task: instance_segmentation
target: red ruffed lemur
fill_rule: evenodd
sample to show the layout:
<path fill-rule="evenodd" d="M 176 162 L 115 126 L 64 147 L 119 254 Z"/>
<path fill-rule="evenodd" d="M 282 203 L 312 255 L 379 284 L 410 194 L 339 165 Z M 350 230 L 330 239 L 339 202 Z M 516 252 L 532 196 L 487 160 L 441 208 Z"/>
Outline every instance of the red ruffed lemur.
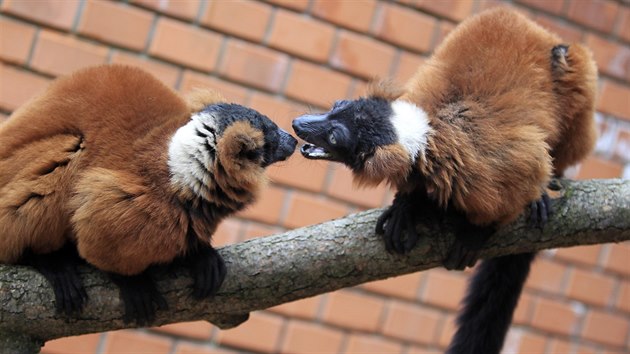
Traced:
<path fill-rule="evenodd" d="M 197 299 L 213 295 L 222 284 L 226 271 L 222 258 L 211 245 L 211 237 L 222 219 L 252 203 L 265 183 L 264 168 L 272 163 L 284 160 L 294 152 L 297 141 L 265 116 L 241 105 L 226 103 L 217 92 L 196 91 L 185 100 L 148 73 L 136 68 L 115 65 L 84 69 L 53 82 L 46 91 L 17 110 L 0 127 L 0 263 L 33 265 L 50 281 L 55 293 L 57 311 L 68 315 L 80 311 L 87 297 L 76 267 L 81 258 L 97 268 L 108 273 L 120 289 L 125 308 L 125 321 L 148 325 L 154 320 L 155 310 L 167 307 L 165 300 L 157 291 L 149 269 L 155 266 L 180 261 L 190 269 L 194 281 L 192 295 Z"/>
<path fill-rule="evenodd" d="M 403 88 L 398 89 L 390 85 L 373 85 L 368 96 L 356 100 L 336 102 L 328 113 L 303 115 L 293 121 L 293 127 L 298 136 L 307 142 L 300 151 L 308 159 L 324 159 L 343 163 L 351 168 L 356 182 L 365 185 L 374 185 L 386 181 L 398 189 L 392 206 L 381 216 L 376 225 L 377 233 L 382 234 L 387 251 L 406 253 L 416 244 L 418 237 L 414 228 L 414 219 L 421 214 L 429 214 L 435 209 L 463 215 L 461 225 L 456 226 L 456 241 L 443 263 L 448 269 L 462 269 L 475 263 L 481 246 L 496 229 L 514 220 L 530 206 L 530 218 L 533 226 L 544 226 L 550 212 L 550 201 L 545 189 L 552 176 L 561 175 L 567 167 L 578 162 L 590 152 L 596 139 L 593 116 L 597 74 L 591 53 L 579 44 L 565 45 L 560 39 L 518 13 L 505 9 L 493 9 L 470 18 L 455 28 Z M 529 253 L 485 260 L 473 278 L 457 321 L 458 328 L 448 353 L 499 353 L 534 255 Z"/>

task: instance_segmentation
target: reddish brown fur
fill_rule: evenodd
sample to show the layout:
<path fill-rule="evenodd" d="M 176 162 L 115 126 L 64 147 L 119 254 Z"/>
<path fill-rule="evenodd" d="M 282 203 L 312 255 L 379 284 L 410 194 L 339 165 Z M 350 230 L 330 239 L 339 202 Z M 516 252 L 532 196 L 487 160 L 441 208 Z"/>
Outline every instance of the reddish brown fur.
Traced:
<path fill-rule="evenodd" d="M 418 168 L 426 177 L 426 189 L 443 206 L 450 201 L 476 224 L 507 223 L 516 218 L 530 202 L 539 199 L 553 172 L 559 175 L 569 166 L 576 163 L 592 150 L 596 137 L 593 119 L 597 72 L 590 52 L 578 43 L 569 45 L 566 65 L 551 67 L 551 49 L 563 42 L 523 16 L 507 9 L 496 9 L 482 13 L 460 24 L 436 50 L 434 55 L 424 64 L 407 84 L 407 93 L 401 98 L 416 104 L 427 112 L 433 132 L 429 137 L 426 155 L 418 159 Z M 412 189 L 418 182 L 410 180 L 398 185 L 400 190 Z"/>
<path fill-rule="evenodd" d="M 100 269 L 127 275 L 139 273 L 151 264 L 167 262 L 186 251 L 186 234 L 189 221 L 207 244 L 220 219 L 214 217 L 211 223 L 199 216 L 209 214 L 205 209 L 194 215 L 189 215 L 183 204 L 192 202 L 193 196 L 179 193 L 171 184 L 167 162 L 168 142 L 175 131 L 190 120 L 190 114 L 221 98 L 214 92 L 198 93 L 187 103 L 173 91 L 145 72 L 126 66 L 102 66 L 83 70 L 53 82 L 47 91 L 16 111 L 0 128 L 0 263 L 14 263 L 25 249 L 30 247 L 37 253 L 46 253 L 59 248 L 68 238 L 74 238 L 81 256 Z M 238 187 L 248 193 L 247 199 L 251 200 L 259 188 L 255 181 L 261 169 L 243 165 L 239 177 L 244 181 Z"/>

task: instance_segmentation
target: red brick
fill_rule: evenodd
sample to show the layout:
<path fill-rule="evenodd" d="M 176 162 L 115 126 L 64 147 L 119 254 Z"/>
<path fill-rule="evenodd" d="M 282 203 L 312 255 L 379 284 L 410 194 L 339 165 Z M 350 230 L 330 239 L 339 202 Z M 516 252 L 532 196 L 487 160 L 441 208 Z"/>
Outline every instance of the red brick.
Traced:
<path fill-rule="evenodd" d="M 539 258 L 534 261 L 530 274 L 526 283 L 527 288 L 539 290 L 551 293 L 559 294 L 562 290 L 563 282 L 566 272 L 565 266 L 556 263 L 543 258 Z"/>
<path fill-rule="evenodd" d="M 630 275 L 630 242 L 625 242 L 618 244 L 611 244 L 607 245 L 608 251 L 609 252 L 605 252 L 606 256 L 604 260 L 604 267 L 608 270 L 622 274 L 626 275 Z"/>
<path fill-rule="evenodd" d="M 436 47 L 444 41 L 444 40 L 451 31 L 455 28 L 455 24 L 452 23 L 447 21 L 440 21 L 440 22 L 437 29 L 437 37 L 436 41 L 434 45 Z"/>
<path fill-rule="evenodd" d="M 374 31 L 377 37 L 393 43 L 413 50 L 425 52 L 429 50 L 436 30 L 437 22 L 434 18 L 421 13 L 412 11 L 406 8 L 392 4 L 384 4 L 378 14 Z"/>
<path fill-rule="evenodd" d="M 277 316 L 271 315 L 267 313 L 255 312 L 250 314 L 249 320 L 234 329 L 224 330 L 219 331 L 216 341 L 222 345 L 226 345 L 241 349 L 265 352 L 271 352 L 275 350 L 280 334 L 283 323 L 283 319 Z"/>
<path fill-rule="evenodd" d="M 361 32 L 365 32 L 369 29 L 376 7 L 376 1 L 372 0 L 356 1 L 341 1 L 315 0 L 312 10 L 313 15 L 335 24 L 353 29 Z"/>
<path fill-rule="evenodd" d="M 534 305 L 534 297 L 526 292 L 523 292 L 520 297 L 516 308 L 514 312 L 512 322 L 516 324 L 528 324 L 530 321 L 532 316 Z"/>
<path fill-rule="evenodd" d="M 417 346 L 410 345 L 407 350 L 405 354 L 437 354 L 442 353 L 439 351 L 434 350 L 436 349 L 429 349 L 425 347 Z"/>
<path fill-rule="evenodd" d="M 332 43 L 335 31 L 333 26 L 287 11 L 280 10 L 276 13 L 272 30 L 269 39 L 269 45 L 276 48 L 289 53 L 317 61 L 322 63 L 327 61 L 332 48 Z"/>
<path fill-rule="evenodd" d="M 212 243 L 214 247 L 219 247 L 239 242 L 240 235 L 242 228 L 242 223 L 234 219 L 228 219 L 221 222 L 218 227 L 216 231 L 212 236 Z"/>
<path fill-rule="evenodd" d="M 621 281 L 619 288 L 618 295 L 616 303 L 616 306 L 620 309 L 626 312 L 630 313 L 630 281 L 626 279 Z"/>
<path fill-rule="evenodd" d="M 270 311 L 294 318 L 311 319 L 315 318 L 316 315 L 320 306 L 322 297 L 321 296 L 317 296 L 282 304 L 268 309 Z"/>
<path fill-rule="evenodd" d="M 353 181 L 353 176 L 351 170 L 340 164 L 335 164 L 333 167 L 333 171 L 327 194 L 332 196 L 364 207 L 371 208 L 382 206 L 384 205 L 384 199 L 387 192 L 387 187 L 383 184 L 376 187 L 358 187 Z"/>
<path fill-rule="evenodd" d="M 588 246 L 581 246 L 566 248 L 560 248 L 555 251 L 555 258 L 556 258 L 574 263 L 579 263 L 584 265 L 588 265 L 592 266 L 597 264 L 602 247 L 601 245 L 590 245 Z"/>
<path fill-rule="evenodd" d="M 287 327 L 285 339 L 281 351 L 287 353 L 293 353 L 297 354 L 302 353 L 335 353 L 339 351 L 343 338 L 343 334 L 337 331 L 315 324 L 298 321 L 291 321 Z"/>
<path fill-rule="evenodd" d="M 401 353 L 403 348 L 401 344 L 393 341 L 387 340 L 381 337 L 359 334 L 352 334 L 349 338 L 344 353 L 353 354 L 380 353 L 385 353 L 390 354 Z"/>
<path fill-rule="evenodd" d="M 613 149 L 616 158 L 620 159 L 622 161 L 630 161 L 630 126 L 622 126 L 620 125 L 617 129 L 617 136 L 615 145 Z"/>
<path fill-rule="evenodd" d="M 297 152 L 285 162 L 273 165 L 268 168 L 268 175 L 273 182 L 309 191 L 316 192 L 322 191 L 324 183 L 330 163 L 323 161 L 313 161 L 305 159 Z"/>
<path fill-rule="evenodd" d="M 233 0 L 231 1 L 213 1 L 209 3 L 201 20 L 202 24 L 217 30 L 255 41 L 261 41 L 265 33 L 272 11 L 270 6 L 266 4 L 252 1 Z"/>
<path fill-rule="evenodd" d="M 0 86 L 0 108 L 11 111 L 17 108 L 35 95 L 40 93 L 48 86 L 49 80 L 31 73 L 7 66 L 0 63 L 0 82 L 3 82 Z"/>
<path fill-rule="evenodd" d="M 115 63 L 135 66 L 139 67 L 155 76 L 167 85 L 171 87 L 175 87 L 178 78 L 180 74 L 180 70 L 176 67 L 169 64 L 162 63 L 154 60 L 140 57 L 126 52 L 117 51 L 112 55 L 111 62 Z"/>
<path fill-rule="evenodd" d="M 462 274 L 455 272 L 450 272 L 442 270 L 435 270 L 428 273 L 423 291 L 421 295 L 421 300 L 428 304 L 452 310 L 454 310 L 458 308 L 461 301 L 464 296 L 467 285 L 467 278 Z"/>
<path fill-rule="evenodd" d="M 602 86 L 597 104 L 597 110 L 610 114 L 622 119 L 630 121 L 630 106 L 626 97 L 630 97 L 630 89 L 628 86 L 624 86 L 605 80 Z"/>
<path fill-rule="evenodd" d="M 186 70 L 183 75 L 180 90 L 185 94 L 197 88 L 215 89 L 225 98 L 227 102 L 234 103 L 244 104 L 247 97 L 247 90 L 240 86 L 221 80 L 191 71 Z"/>
<path fill-rule="evenodd" d="M 120 46 L 137 50 L 141 50 L 145 48 L 147 39 L 153 19 L 153 14 L 147 11 L 126 5 L 106 1 L 88 0 L 85 5 L 78 29 L 80 33 L 93 38 Z"/>
<path fill-rule="evenodd" d="M 590 1 L 569 1 L 568 17 L 577 22 L 595 29 L 606 32 L 610 32 L 613 28 L 616 16 L 619 10 L 619 6 L 616 2 L 608 0 L 592 0 Z"/>
<path fill-rule="evenodd" d="M 502 353 L 545 353 L 545 349 L 547 341 L 544 336 L 526 332 L 521 329 L 511 329 L 506 337 Z"/>
<path fill-rule="evenodd" d="M 302 11 L 306 10 L 309 5 L 310 0 L 263 0 L 265 1 L 276 5 L 285 7 L 300 11 Z"/>
<path fill-rule="evenodd" d="M 625 46 L 621 46 L 618 44 L 607 40 L 599 36 L 589 33 L 586 37 L 586 43 L 592 50 L 599 69 L 600 71 L 622 79 L 630 80 L 630 47 Z"/>
<path fill-rule="evenodd" d="M 417 298 L 418 293 L 418 289 L 421 281 L 430 271 L 427 272 L 419 273 L 420 272 L 395 277 L 391 278 L 362 284 L 361 287 L 375 293 L 412 300 Z"/>
<path fill-rule="evenodd" d="M 298 100 L 313 104 L 320 107 L 329 107 L 336 100 L 347 97 L 351 82 L 351 78 L 347 76 L 327 69 L 320 66 L 300 61 L 293 61 L 291 73 L 286 87 L 285 94 L 290 97 Z"/>
<path fill-rule="evenodd" d="M 583 338 L 610 345 L 621 347 L 625 345 L 628 334 L 629 327 L 629 323 L 627 318 L 614 314 L 607 313 L 595 310 L 591 310 L 586 316 L 584 326 L 582 333 Z"/>
<path fill-rule="evenodd" d="M 161 18 L 157 24 L 152 42 L 149 51 L 150 54 L 170 61 L 182 64 L 204 71 L 211 71 L 215 69 L 222 40 L 221 36 L 215 33 L 205 30 L 177 21 L 165 18 Z"/>
<path fill-rule="evenodd" d="M 621 177 L 623 170 L 623 166 L 616 162 L 604 160 L 593 156 L 590 156 L 580 164 L 578 175 L 575 177 L 578 179 L 590 179 L 613 178 Z"/>
<path fill-rule="evenodd" d="M 194 20 L 196 17 L 200 6 L 201 0 L 172 1 L 154 0 L 131 0 L 131 3 L 135 4 L 177 17 L 181 18 Z"/>
<path fill-rule="evenodd" d="M 52 31 L 42 30 L 39 34 L 39 38 L 31 62 L 31 68 L 54 75 L 61 75 L 70 73 L 80 68 L 90 66 L 106 63 L 108 50 L 106 47 L 90 43 Z"/>
<path fill-rule="evenodd" d="M 172 345 L 170 340 L 161 337 L 150 335 L 135 331 L 127 330 L 111 332 L 107 334 L 103 352 L 105 354 L 144 353 L 161 354 L 159 353 L 169 354 Z"/>
<path fill-rule="evenodd" d="M 572 25 L 558 21 L 557 19 L 543 14 L 539 14 L 535 17 L 535 21 L 540 25 L 550 31 L 560 36 L 562 40 L 566 43 L 576 42 L 580 42 L 582 38 L 582 31 L 576 27 Z"/>
<path fill-rule="evenodd" d="M 268 186 L 262 190 L 256 203 L 250 206 L 238 214 L 241 217 L 271 224 L 275 224 L 279 222 L 280 214 L 284 206 L 286 193 L 284 189 L 273 186 Z"/>
<path fill-rule="evenodd" d="M 215 346 L 206 345 L 204 346 L 191 344 L 180 342 L 175 351 L 174 354 L 238 354 L 238 352 L 222 348 L 219 348 Z"/>
<path fill-rule="evenodd" d="M 393 77 L 399 84 L 403 84 L 410 80 L 425 60 L 423 57 L 407 52 L 402 52 L 400 56 L 398 65 L 394 73 Z"/>
<path fill-rule="evenodd" d="M 565 0 L 517 0 L 519 3 L 554 14 L 559 14 L 561 13 L 565 3 Z"/>
<path fill-rule="evenodd" d="M 578 313 L 568 304 L 561 302 L 540 298 L 536 304 L 532 320 L 532 326 L 541 330 L 559 334 L 568 335 L 574 333 L 578 323 Z"/>
<path fill-rule="evenodd" d="M 321 198 L 314 197 L 308 194 L 295 191 L 291 196 L 288 214 L 284 223 L 285 227 L 294 228 L 316 224 L 345 216 L 349 212 L 347 207 L 341 204 Z"/>
<path fill-rule="evenodd" d="M 436 311 L 405 303 L 393 301 L 389 307 L 383 328 L 383 334 L 399 339 L 416 343 L 427 344 L 431 344 L 436 340 L 438 325 L 441 319 L 440 313 Z"/>
<path fill-rule="evenodd" d="M 24 64 L 28 58 L 35 34 L 35 27 L 7 18 L 0 18 L 0 58 L 5 61 L 21 64 Z"/>
<path fill-rule="evenodd" d="M 74 22 L 79 5 L 80 0 L 67 0 L 63 1 L 53 0 L 4 0 L 0 8 L 2 11 L 40 23 L 66 30 L 70 30 Z"/>
<path fill-rule="evenodd" d="M 572 353 L 573 353 L 572 348 L 573 344 L 570 342 L 563 340 L 555 338 L 550 340 L 550 343 L 548 353 L 552 353 L 552 354 L 556 353 L 560 354 L 567 353 L 565 354 Z"/>
<path fill-rule="evenodd" d="M 441 325 L 439 329 L 438 341 L 437 343 L 441 348 L 445 349 L 449 345 L 456 330 L 455 318 L 456 318 L 455 314 L 451 314 L 444 317 Z"/>
<path fill-rule="evenodd" d="M 96 353 L 101 336 L 101 334 L 98 333 L 94 334 L 90 334 L 78 336 L 67 337 L 55 340 L 47 341 L 41 351 L 42 354 L 87 354 Z"/>
<path fill-rule="evenodd" d="M 439 1 L 429 0 L 416 0 L 414 4 L 417 7 L 439 15 L 444 16 L 453 20 L 460 21 L 464 19 L 471 14 L 473 6 L 473 0 L 443 0 Z"/>
<path fill-rule="evenodd" d="M 247 105 L 272 119 L 279 127 L 289 132 L 292 132 L 292 126 L 291 126 L 293 119 L 306 111 L 306 108 L 302 105 L 296 104 L 287 100 L 268 95 L 260 92 L 254 92 L 251 97 Z"/>
<path fill-rule="evenodd" d="M 615 282 L 612 278 L 602 274 L 594 273 L 592 270 L 586 271 L 578 269 L 574 269 L 570 274 L 568 286 L 566 293 L 568 296 L 577 300 L 591 304 L 602 306 L 609 304 L 615 286 Z"/>
<path fill-rule="evenodd" d="M 623 39 L 628 42 L 630 42 L 630 7 L 625 7 L 625 6 L 620 8 L 620 21 L 618 35 Z"/>
<path fill-rule="evenodd" d="M 191 338 L 202 340 L 209 340 L 211 333 L 212 329 L 212 325 L 208 322 L 204 321 L 197 321 L 193 322 L 186 322 L 170 324 L 159 327 L 153 328 L 155 331 L 182 337 L 186 337 Z"/>
<path fill-rule="evenodd" d="M 245 226 L 244 236 L 244 240 L 247 240 L 255 238 L 264 237 L 279 233 L 283 230 L 282 229 L 275 227 L 268 226 L 263 224 L 251 223 Z"/>
<path fill-rule="evenodd" d="M 337 326 L 356 330 L 373 332 L 376 331 L 384 306 L 384 301 L 373 296 L 342 290 L 328 295 L 323 314 L 324 321 Z"/>
<path fill-rule="evenodd" d="M 276 92 L 280 89 L 286 74 L 288 63 L 288 56 L 284 54 L 262 47 L 239 41 L 233 40 L 229 40 L 220 70 L 222 75 L 231 79 L 266 90 Z"/>
<path fill-rule="evenodd" d="M 395 53 L 395 49 L 372 38 L 348 32 L 341 32 L 338 39 L 334 53 L 330 61 L 332 66 L 358 76 L 368 79 L 375 77 L 388 77 Z"/>

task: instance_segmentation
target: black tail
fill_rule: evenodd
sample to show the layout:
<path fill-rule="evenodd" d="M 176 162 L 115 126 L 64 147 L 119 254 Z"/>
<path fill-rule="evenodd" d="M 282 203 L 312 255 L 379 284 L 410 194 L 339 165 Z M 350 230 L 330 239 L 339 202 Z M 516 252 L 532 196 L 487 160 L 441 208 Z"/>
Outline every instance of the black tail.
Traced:
<path fill-rule="evenodd" d="M 496 354 L 500 353 L 505 337 L 510 325 L 514 311 L 524 284 L 527 278 L 535 253 L 525 253 L 523 254 L 504 256 L 483 261 L 470 282 L 467 294 L 463 302 L 464 306 L 457 319 L 458 328 L 446 353 L 451 354 Z"/>

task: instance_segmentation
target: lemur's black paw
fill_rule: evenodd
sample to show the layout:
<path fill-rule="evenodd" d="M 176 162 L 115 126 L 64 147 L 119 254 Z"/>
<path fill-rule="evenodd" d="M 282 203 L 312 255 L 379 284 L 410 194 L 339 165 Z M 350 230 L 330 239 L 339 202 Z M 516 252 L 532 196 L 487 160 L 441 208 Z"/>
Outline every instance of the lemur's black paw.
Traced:
<path fill-rule="evenodd" d="M 159 293 L 153 280 L 146 271 L 138 275 L 130 276 L 125 276 L 117 274 L 110 274 L 111 279 L 117 284 L 120 289 L 120 295 L 123 301 L 125 308 L 125 313 L 122 320 L 127 324 L 131 323 L 135 320 L 136 324 L 140 326 L 149 326 L 154 322 L 156 310 L 164 310 L 168 309 L 168 305 L 163 296 Z"/>
<path fill-rule="evenodd" d="M 55 296 L 55 308 L 57 314 L 64 314 L 69 317 L 80 313 L 88 297 L 80 277 L 77 270 L 77 266 L 81 261 L 76 253 L 68 246 L 64 246 L 62 249 L 48 254 L 40 255 L 35 255 L 29 251 L 25 255 L 22 263 L 34 266 L 48 281 L 52 286 Z"/>
<path fill-rule="evenodd" d="M 569 69 L 569 64 L 568 66 L 567 58 L 569 47 L 566 45 L 557 45 L 552 48 L 551 53 L 551 58 L 552 68 L 554 72 L 561 74 L 565 72 Z"/>
<path fill-rule="evenodd" d="M 64 314 L 69 317 L 75 314 L 79 314 L 88 298 L 87 294 L 80 278 L 75 268 L 73 267 L 64 267 L 64 269 L 53 271 L 47 277 L 51 283 L 55 294 L 55 306 L 57 314 Z"/>
<path fill-rule="evenodd" d="M 464 270 L 465 268 L 474 266 L 479 258 L 480 251 L 492 234 L 496 231 L 494 225 L 481 226 L 473 224 L 468 221 L 465 218 L 458 223 L 456 228 L 455 241 L 452 246 L 443 262 L 443 266 L 449 270 Z"/>
<path fill-rule="evenodd" d="M 414 222 L 412 206 L 407 197 L 397 195 L 393 203 L 378 219 L 376 225 L 376 233 L 382 236 L 384 241 L 386 250 L 391 253 L 405 254 L 411 251 L 420 238 L 416 231 Z"/>
<path fill-rule="evenodd" d="M 203 248 L 195 255 L 191 258 L 191 271 L 194 281 L 192 294 L 195 299 L 203 299 L 215 295 L 221 286 L 226 276 L 226 268 L 223 260 L 216 250 L 209 246 L 199 246 Z"/>
<path fill-rule="evenodd" d="M 443 262 L 443 266 L 448 270 L 463 270 L 467 267 L 471 267 L 475 265 L 479 257 L 479 250 L 471 249 L 465 246 L 462 242 L 456 241 L 453 245 Z"/>
<path fill-rule="evenodd" d="M 551 201 L 547 193 L 543 192 L 540 200 L 535 201 L 530 204 L 530 212 L 529 223 L 530 227 L 534 227 L 538 228 L 542 230 L 546 224 L 549 218 L 549 216 L 553 214 L 553 211 Z"/>

